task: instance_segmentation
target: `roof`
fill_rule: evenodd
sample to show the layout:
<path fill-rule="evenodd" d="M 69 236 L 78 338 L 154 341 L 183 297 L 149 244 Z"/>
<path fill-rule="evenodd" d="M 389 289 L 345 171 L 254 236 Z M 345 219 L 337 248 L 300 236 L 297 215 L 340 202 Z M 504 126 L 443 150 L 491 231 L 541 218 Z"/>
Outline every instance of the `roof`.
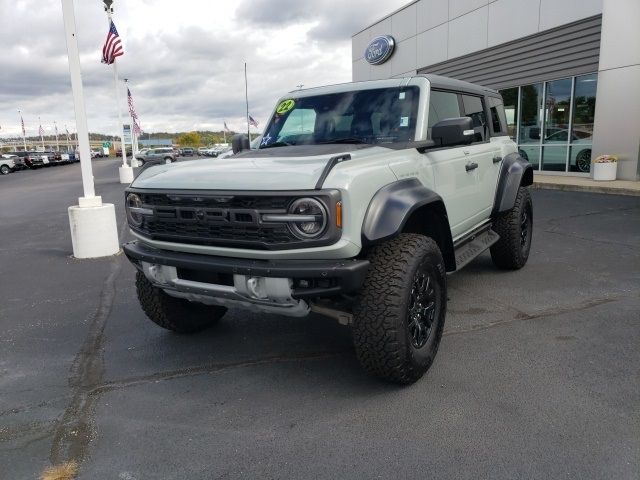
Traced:
<path fill-rule="evenodd" d="M 501 95 L 497 91 L 490 88 L 451 78 L 433 74 L 417 74 L 412 76 L 385 79 L 350 82 L 293 90 L 288 93 L 287 98 L 297 98 L 322 94 L 339 93 L 347 91 L 356 91 L 360 89 L 383 88 L 393 88 L 405 86 L 409 83 L 410 79 L 423 78 L 427 79 L 433 88 L 453 90 L 480 95 L 486 95 L 499 97 Z"/>

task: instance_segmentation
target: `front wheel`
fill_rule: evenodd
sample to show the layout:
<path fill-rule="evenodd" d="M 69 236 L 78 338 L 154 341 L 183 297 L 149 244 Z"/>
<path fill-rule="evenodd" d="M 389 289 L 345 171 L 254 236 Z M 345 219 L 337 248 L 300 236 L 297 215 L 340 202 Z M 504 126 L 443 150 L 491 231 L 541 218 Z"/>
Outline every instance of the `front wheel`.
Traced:
<path fill-rule="evenodd" d="M 166 329 L 179 333 L 195 333 L 211 326 L 223 317 L 227 309 L 221 306 L 209 306 L 170 296 L 159 288 L 153 286 L 141 271 L 137 271 L 136 276 L 136 285 L 137 295 L 141 306 L 146 315 L 156 324 Z"/>
<path fill-rule="evenodd" d="M 165 159 L 165 163 L 168 164 L 172 163 L 173 161 L 174 160 L 170 157 L 166 157 Z"/>
<path fill-rule="evenodd" d="M 9 174 L 11 171 L 12 170 L 8 167 L 10 166 L 4 165 L 4 164 L 0 166 L 0 174 L 5 175 Z"/>
<path fill-rule="evenodd" d="M 499 215 L 492 228 L 501 237 L 490 249 L 491 256 L 495 265 L 503 269 L 518 269 L 523 267 L 527 262 L 531 246 L 533 224 L 532 203 L 529 190 L 523 187 L 519 187 L 514 207 L 510 210 Z"/>
<path fill-rule="evenodd" d="M 369 255 L 370 265 L 365 282 L 354 309 L 353 335 L 356 354 L 363 367 L 371 374 L 394 383 L 411 384 L 420 379 L 430 367 L 436 355 L 443 331 L 446 312 L 446 273 L 442 255 L 435 241 L 419 234 L 402 234 L 395 238 L 373 248 Z"/>
<path fill-rule="evenodd" d="M 142 159 L 139 159 L 138 157 L 137 162 L 139 167 L 142 167 L 145 163 L 146 162 Z"/>

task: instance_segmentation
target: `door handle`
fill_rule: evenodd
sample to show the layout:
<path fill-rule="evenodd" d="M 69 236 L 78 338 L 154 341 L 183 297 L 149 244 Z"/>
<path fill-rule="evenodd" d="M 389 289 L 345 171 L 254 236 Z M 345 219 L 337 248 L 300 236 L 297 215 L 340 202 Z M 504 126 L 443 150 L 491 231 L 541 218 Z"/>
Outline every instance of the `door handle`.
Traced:
<path fill-rule="evenodd" d="M 478 163 L 473 162 L 471 163 L 467 163 L 465 166 L 466 171 L 468 172 L 473 170 L 477 168 L 478 168 Z"/>
<path fill-rule="evenodd" d="M 502 157 L 500 156 L 494 156 L 493 159 L 493 163 L 495 164 L 500 162 L 501 160 L 502 162 Z"/>

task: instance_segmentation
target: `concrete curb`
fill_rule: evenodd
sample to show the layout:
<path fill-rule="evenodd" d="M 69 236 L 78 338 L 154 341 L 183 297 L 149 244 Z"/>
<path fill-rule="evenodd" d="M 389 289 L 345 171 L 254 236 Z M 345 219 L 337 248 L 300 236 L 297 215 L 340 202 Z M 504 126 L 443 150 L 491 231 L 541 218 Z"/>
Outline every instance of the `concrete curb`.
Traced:
<path fill-rule="evenodd" d="M 535 180 L 532 186 L 535 189 L 543 189 L 569 191 L 584 192 L 608 194 L 632 196 L 640 196 L 640 188 L 636 189 L 603 185 L 587 185 L 554 183 Z"/>

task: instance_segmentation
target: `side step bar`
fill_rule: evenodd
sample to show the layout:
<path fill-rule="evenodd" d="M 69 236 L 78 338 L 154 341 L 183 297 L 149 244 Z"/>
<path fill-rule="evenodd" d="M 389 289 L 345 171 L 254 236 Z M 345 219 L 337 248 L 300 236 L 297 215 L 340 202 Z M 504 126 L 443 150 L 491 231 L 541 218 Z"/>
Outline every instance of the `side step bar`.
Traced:
<path fill-rule="evenodd" d="M 467 239 L 456 246 L 455 248 L 456 270 L 459 270 L 465 266 L 475 258 L 490 247 L 500 239 L 499 235 L 492 230 L 489 225 L 486 229 L 480 232 L 474 233 Z"/>

